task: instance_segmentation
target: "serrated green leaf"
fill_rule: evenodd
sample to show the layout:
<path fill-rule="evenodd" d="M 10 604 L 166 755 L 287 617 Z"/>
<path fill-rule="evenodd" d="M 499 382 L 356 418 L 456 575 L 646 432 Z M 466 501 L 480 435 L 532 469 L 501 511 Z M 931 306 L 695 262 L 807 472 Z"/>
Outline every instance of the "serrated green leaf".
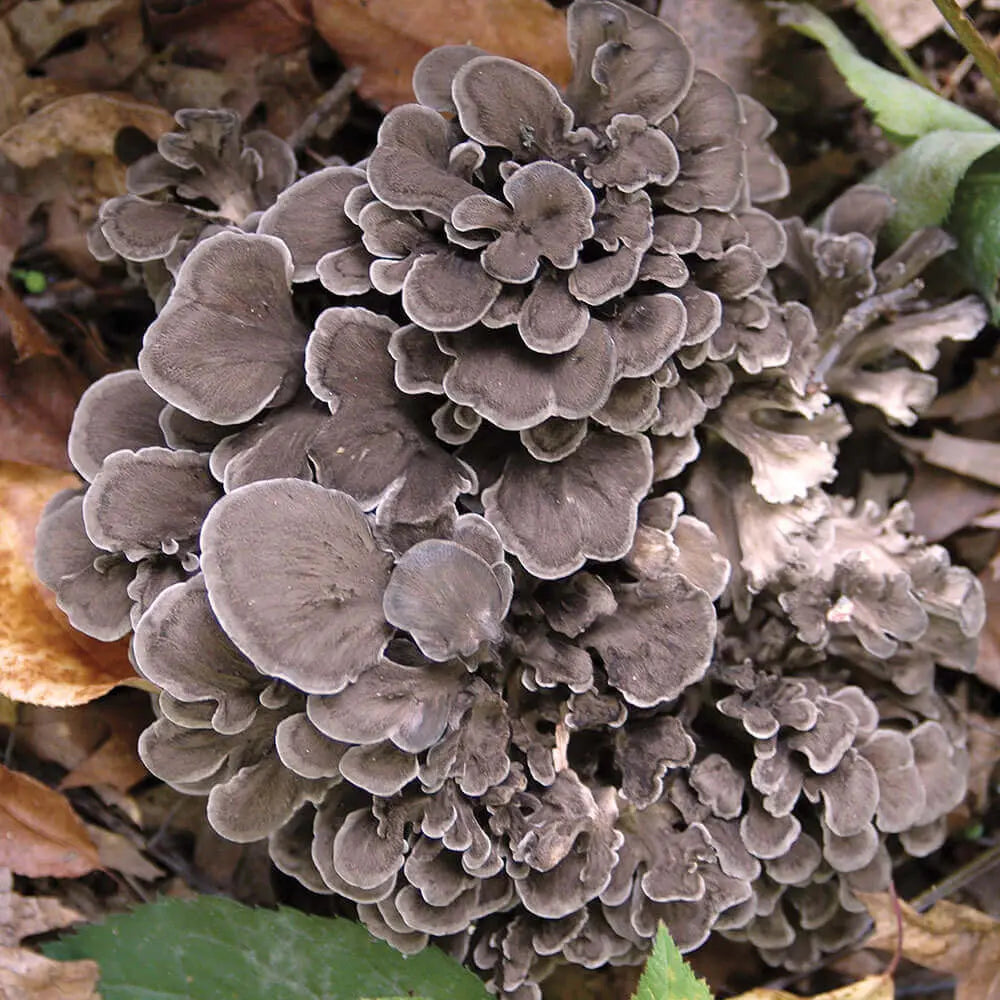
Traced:
<path fill-rule="evenodd" d="M 672 940 L 665 926 L 660 923 L 652 951 L 643 972 L 632 1000 L 713 1000 L 706 982 L 695 975 Z"/>
<path fill-rule="evenodd" d="M 903 142 L 909 142 L 938 129 L 967 132 L 993 131 L 989 122 L 899 75 L 881 67 L 863 57 L 832 20 L 809 4 L 777 2 L 770 5 L 778 12 L 779 23 L 789 26 L 822 44 L 852 91 L 860 97 L 875 117 L 876 123 L 892 136 Z"/>
<path fill-rule="evenodd" d="M 898 154 L 867 178 L 866 182 L 880 186 L 894 196 L 897 205 L 883 234 L 892 246 L 897 245 L 917 229 L 944 224 L 951 210 L 959 186 L 974 163 L 1000 144 L 1000 131 L 977 133 L 942 130 L 926 135 Z"/>
<path fill-rule="evenodd" d="M 87 926 L 43 947 L 47 956 L 62 960 L 94 959 L 102 969 L 99 990 L 104 1000 L 291 1000 L 359 1000 L 364 997 L 431 997 L 437 1000 L 491 1000 L 480 980 L 434 947 L 408 957 L 372 937 L 363 926 L 348 920 L 313 917 L 292 909 L 274 911 L 250 908 L 219 897 L 201 897 L 192 901 L 166 900 L 139 907 L 131 913 L 111 916 L 104 923 Z"/>

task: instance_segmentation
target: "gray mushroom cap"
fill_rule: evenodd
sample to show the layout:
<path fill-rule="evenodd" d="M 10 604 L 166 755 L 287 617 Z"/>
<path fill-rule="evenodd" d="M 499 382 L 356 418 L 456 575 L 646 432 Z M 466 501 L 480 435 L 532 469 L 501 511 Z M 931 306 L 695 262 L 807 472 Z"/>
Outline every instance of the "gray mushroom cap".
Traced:
<path fill-rule="evenodd" d="M 235 734 L 247 729 L 260 707 L 259 695 L 269 682 L 232 643 L 220 627 L 209 605 L 204 580 L 199 574 L 185 582 L 174 584 L 160 594 L 136 626 L 132 649 L 136 665 L 143 675 L 183 702 L 215 701 L 216 706 L 210 723 L 221 734 Z"/>
<path fill-rule="evenodd" d="M 83 501 L 83 515 L 88 535 L 96 545 L 111 552 L 122 552 L 133 561 L 161 552 L 171 555 L 194 547 L 203 519 L 219 496 L 219 487 L 209 473 L 207 456 L 192 451 L 175 451 L 158 446 L 132 451 L 125 449 L 114 452 L 106 458 Z"/>
<path fill-rule="evenodd" d="M 293 272 L 292 258 L 285 244 L 275 237 L 226 231 L 202 241 L 184 261 L 167 305 L 147 331 L 138 364 L 147 383 L 167 401 L 199 419 L 220 424 L 236 424 L 249 419 L 266 407 L 288 402 L 300 384 L 305 332 L 293 313 L 289 288 Z"/>
<path fill-rule="evenodd" d="M 658 125 L 675 110 L 691 84 L 694 71 L 693 58 L 682 38 L 662 20 L 619 0 L 585 0 L 573 4 L 568 14 L 568 41 L 574 65 L 573 78 L 567 90 L 567 100 L 580 120 L 594 125 L 607 123 L 618 113 L 639 114 L 653 125 Z"/>
<path fill-rule="evenodd" d="M 41 582 L 54 591 L 58 607 L 65 612 L 71 624 L 82 632 L 104 641 L 118 639 L 131 629 L 132 600 L 127 589 L 135 575 L 135 568 L 122 557 L 112 559 L 91 541 L 85 529 L 83 514 L 83 495 L 69 489 L 58 494 L 46 505 L 37 528 L 35 548 L 35 570 Z"/>
<path fill-rule="evenodd" d="M 503 183 L 503 194 L 507 204 L 486 194 L 476 193 L 457 203 L 451 213 L 451 223 L 459 231 L 494 229 L 501 234 L 483 250 L 481 257 L 483 269 L 498 280 L 511 283 L 526 283 L 536 276 L 542 256 L 557 268 L 570 269 L 575 266 L 584 242 L 595 233 L 592 220 L 596 205 L 593 195 L 584 183 L 569 169 L 549 161 L 538 161 L 520 168 Z"/>
<path fill-rule="evenodd" d="M 509 607 L 514 588 L 509 568 L 502 560 L 491 563 L 456 540 L 430 539 L 416 544 L 401 556 L 393 570 L 384 594 L 383 607 L 386 620 L 410 633 L 424 654 L 434 661 L 443 661 L 455 656 L 472 656 L 483 642 L 499 642 L 503 635 L 501 625 Z M 496 547 L 500 550 L 500 540 L 491 526 L 476 515 L 465 515 L 476 519 L 495 537 Z"/>
<path fill-rule="evenodd" d="M 538 463 L 525 453 L 509 457 L 499 480 L 481 493 L 485 517 L 497 530 L 506 547 L 534 575 L 546 580 L 565 576 L 580 568 L 588 558 L 610 561 L 621 557 L 631 546 L 635 530 L 638 504 L 649 488 L 652 475 L 651 453 L 647 439 L 592 432 L 571 455 L 559 462 Z"/>
<path fill-rule="evenodd" d="M 164 437 L 159 424 L 159 415 L 164 401 L 147 385 L 140 372 L 132 370 L 109 374 L 93 383 L 82 395 L 76 409 L 68 441 L 69 457 L 77 471 L 89 482 L 93 481 L 105 459 L 114 451 L 164 445 Z"/>
<path fill-rule="evenodd" d="M 314 280 L 317 276 L 317 263 L 326 254 L 360 244 L 361 234 L 358 228 L 344 213 L 344 202 L 351 190 L 365 183 L 366 176 L 363 170 L 346 166 L 331 166 L 308 175 L 280 193 L 276 202 L 261 217 L 256 230 L 259 234 L 275 236 L 283 241 L 290 251 L 294 267 L 292 278 L 296 282 Z"/>
<path fill-rule="evenodd" d="M 286 679 L 308 693 L 327 694 L 338 692 L 377 662 L 391 632 L 382 615 L 382 597 L 392 559 L 376 548 L 370 527 L 355 502 L 345 494 L 300 480 L 280 479 L 246 485 L 223 497 L 206 519 L 202 531 L 202 564 L 212 606 L 225 631 L 257 667 L 270 675 Z M 323 649 L 337 649 L 336 658 L 323 655 Z"/>

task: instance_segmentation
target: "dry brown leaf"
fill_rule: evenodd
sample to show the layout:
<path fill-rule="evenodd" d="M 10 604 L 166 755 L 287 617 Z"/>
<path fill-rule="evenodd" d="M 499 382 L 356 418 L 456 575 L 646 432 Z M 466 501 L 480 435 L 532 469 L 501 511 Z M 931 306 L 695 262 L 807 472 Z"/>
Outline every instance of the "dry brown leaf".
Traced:
<path fill-rule="evenodd" d="M 76 153 L 96 159 L 113 157 L 115 139 L 119 131 L 127 127 L 137 128 L 154 140 L 174 126 L 173 118 L 162 108 L 123 97 L 108 94 L 88 93 L 63 98 L 45 106 L 0 136 L 0 153 L 21 168 L 34 168 L 45 160 L 68 153 Z"/>
<path fill-rule="evenodd" d="M 101 864 L 98 853 L 83 824 L 64 797 L 33 778 L 0 765 L 0 866 L 29 877 L 77 877 L 99 868 Z"/>
<path fill-rule="evenodd" d="M 926 416 L 936 418 L 945 417 L 960 423 L 991 417 L 1000 412 L 1000 359 L 994 357 L 976 360 L 973 374 L 969 381 L 958 389 L 937 397 L 926 412 Z"/>
<path fill-rule="evenodd" d="M 978 518 L 1000 506 L 1000 493 L 995 488 L 923 462 L 918 462 L 906 498 L 914 512 L 914 531 L 932 542 L 939 541 L 974 522 Z"/>
<path fill-rule="evenodd" d="M 983 815 L 993 798 L 991 778 L 1000 760 L 1000 724 L 996 720 L 966 709 L 965 714 L 968 726 L 967 745 L 970 760 L 968 786 L 971 808 L 974 815 Z"/>
<path fill-rule="evenodd" d="M 107 785 L 123 793 L 148 776 L 149 772 L 138 756 L 137 746 L 139 734 L 151 720 L 147 717 L 148 712 L 137 712 L 133 717 L 114 720 L 110 735 L 90 754 L 63 778 L 59 786 L 60 790 L 99 785 Z"/>
<path fill-rule="evenodd" d="M 941 900 L 925 913 L 918 913 L 905 903 L 898 903 L 902 916 L 902 956 L 925 967 L 954 975 L 956 979 L 955 1000 L 1000 1000 L 1000 922 L 973 908 Z M 871 894 L 858 892 L 857 896 L 865 905 L 875 921 L 874 936 L 865 942 L 868 947 L 895 950 L 899 936 L 895 901 L 886 893 Z"/>
<path fill-rule="evenodd" d="M 33 556 L 35 526 L 46 501 L 61 489 L 78 486 L 76 477 L 46 469 L 0 461 L 0 693 L 17 701 L 56 706 L 78 705 L 93 700 L 120 683 L 136 677 L 127 657 L 127 642 L 103 643 L 75 631 L 55 604 L 53 595 L 34 577 Z"/>
<path fill-rule="evenodd" d="M 102 865 L 107 869 L 147 881 L 155 881 L 167 873 L 148 859 L 134 844 L 121 834 L 98 826 L 87 824 L 86 829 L 97 848 Z"/>
<path fill-rule="evenodd" d="M 985 625 L 980 635 L 975 672 L 979 679 L 994 688 L 1000 691 L 1000 564 L 995 560 L 978 576 L 984 591 L 987 614 Z"/>
<path fill-rule="evenodd" d="M 100 1000 L 95 990 L 99 974 L 97 964 L 91 961 L 63 963 L 53 961 L 18 946 L 23 938 L 66 927 L 83 919 L 82 915 L 49 897 L 25 897 L 12 892 L 11 870 L 0 868 L 0 996 L 5 1000 Z"/>
<path fill-rule="evenodd" d="M 430 49 L 441 44 L 466 43 L 528 64 L 559 84 L 567 83 L 572 69 L 566 44 L 564 16 L 543 0 L 424 0 L 420 3 L 401 3 L 397 0 L 314 0 L 313 11 L 316 28 L 348 68 L 360 67 L 364 73 L 357 92 L 385 110 L 414 100 L 410 79 L 417 61 Z"/>
<path fill-rule="evenodd" d="M 1000 442 L 981 440 L 953 435 L 936 429 L 930 439 L 921 439 L 908 436 L 897 436 L 897 440 L 908 449 L 917 453 L 928 463 L 1000 488 Z"/>
<path fill-rule="evenodd" d="M 737 996 L 732 1000 L 894 1000 L 894 988 L 892 979 L 887 975 L 872 976 L 840 988 L 810 997 L 803 997 L 785 991 L 759 988 Z"/>
<path fill-rule="evenodd" d="M 903 48 L 910 48 L 944 26 L 944 18 L 933 3 L 928 0 L 867 0 L 883 29 Z M 961 7 L 967 7 L 973 0 L 957 0 Z"/>

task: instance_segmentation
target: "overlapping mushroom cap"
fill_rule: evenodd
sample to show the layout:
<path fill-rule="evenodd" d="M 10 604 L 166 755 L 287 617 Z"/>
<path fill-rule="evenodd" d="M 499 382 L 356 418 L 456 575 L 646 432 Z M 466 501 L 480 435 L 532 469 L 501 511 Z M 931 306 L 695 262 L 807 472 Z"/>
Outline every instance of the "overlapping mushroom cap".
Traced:
<path fill-rule="evenodd" d="M 895 402 L 924 400 L 904 357 L 928 368 L 938 336 L 970 337 L 982 311 L 972 300 L 926 312 L 913 280 L 943 241 L 932 233 L 877 266 L 867 228 L 885 204 L 863 188 L 832 207 L 823 232 L 776 221 L 754 205 L 783 195 L 786 175 L 764 141 L 774 124 L 763 109 L 695 66 L 682 40 L 662 22 L 618 0 L 576 0 L 567 17 L 575 74 L 564 94 L 531 69 L 465 45 L 434 50 L 416 68 L 416 103 L 389 113 L 368 160 L 307 175 L 269 174 L 225 114 L 191 115 L 135 177 L 232 209 L 226 227 L 170 249 L 173 287 L 145 337 L 138 370 L 102 378 L 81 400 L 68 450 L 87 486 L 53 500 L 39 527 L 37 569 L 77 627 L 108 640 L 132 630 L 136 669 L 160 688 L 157 719 L 139 745 L 152 772 L 183 791 L 207 796 L 210 823 L 235 842 L 267 838 L 274 863 L 314 891 L 346 897 L 372 932 L 408 952 L 434 941 L 475 966 L 510 1000 L 539 1000 L 539 981 L 558 964 L 639 963 L 662 920 L 685 951 L 715 931 L 751 940 L 769 960 L 802 966 L 860 931 L 856 891 L 885 888 L 891 858 L 933 850 L 965 781 L 964 729 L 934 682 L 939 668 L 969 669 L 983 615 L 976 579 L 912 536 L 907 511 L 827 494 L 855 402 L 872 402 L 859 375 L 907 381 Z M 154 212 L 185 226 L 174 201 L 155 200 Z M 250 194 L 264 214 L 239 220 Z M 139 207 L 107 208 L 107 226 Z"/>
<path fill-rule="evenodd" d="M 157 143 L 157 150 L 132 163 L 126 175 L 127 194 L 106 201 L 87 239 L 93 254 L 102 261 L 118 256 L 141 266 L 151 296 L 160 305 L 169 292 L 171 280 L 187 253 L 203 237 L 222 228 L 252 226 L 257 213 L 273 204 L 279 193 L 295 180 L 297 170 L 294 152 L 285 142 L 266 130 L 244 131 L 239 114 L 227 109 L 182 109 L 175 116 L 181 131 L 164 134 Z"/>
<path fill-rule="evenodd" d="M 784 256 L 785 231 L 753 202 L 784 191 L 783 168 L 761 145 L 769 130 L 766 113 L 710 74 L 696 70 L 685 44 L 666 24 L 624 3 L 594 0 L 575 4 L 568 13 L 575 77 L 564 95 L 533 69 L 468 46 L 449 46 L 426 55 L 414 76 L 418 102 L 389 112 L 363 170 L 334 166 L 292 185 L 262 217 L 257 232 L 283 238 L 292 250 L 296 281 L 316 278 L 338 296 L 372 290 L 398 297 L 409 323 L 391 328 L 392 390 L 434 401 L 433 432 L 439 441 L 458 446 L 484 487 L 482 507 L 507 548 L 536 576 L 557 578 L 581 567 L 586 559 L 615 560 L 629 550 L 638 503 L 652 483 L 653 465 L 649 436 L 684 436 L 720 401 L 731 383 L 730 365 L 754 372 L 786 362 L 790 345 L 782 309 L 765 288 L 766 275 Z M 336 308 L 326 313 L 314 337 L 340 346 L 355 334 L 357 311 Z M 337 390 L 340 406 L 366 405 L 361 383 Z M 492 464 L 496 432 L 504 432 L 504 461 Z"/>

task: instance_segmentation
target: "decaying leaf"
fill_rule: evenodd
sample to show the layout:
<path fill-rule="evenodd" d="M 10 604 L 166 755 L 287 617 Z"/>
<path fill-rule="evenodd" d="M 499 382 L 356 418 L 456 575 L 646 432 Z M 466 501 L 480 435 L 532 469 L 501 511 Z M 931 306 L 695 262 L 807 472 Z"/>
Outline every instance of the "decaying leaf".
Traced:
<path fill-rule="evenodd" d="M 83 824 L 64 797 L 33 778 L 0 765 L 0 866 L 29 877 L 77 877 L 100 867 L 101 863 L 96 849 Z"/>
<path fill-rule="evenodd" d="M 357 91 L 384 109 L 415 100 L 410 83 L 416 62 L 433 46 L 460 43 L 476 45 L 494 54 L 511 57 L 531 66 L 558 83 L 566 83 L 572 70 L 565 42 L 565 17 L 543 0 L 426 0 L 420 4 L 400 3 L 395 0 L 317 0 L 313 7 L 316 28 L 349 68 L 360 67 L 364 74 Z"/>
<path fill-rule="evenodd" d="M 913 479 L 905 496 L 914 512 L 914 530 L 929 541 L 936 542 L 973 523 L 982 516 L 1000 507 L 1000 490 L 975 480 L 920 461 L 916 463 Z"/>
<path fill-rule="evenodd" d="M 918 913 L 905 903 L 898 904 L 902 914 L 902 933 L 901 950 L 904 957 L 925 967 L 954 975 L 956 979 L 955 1000 L 998 1000 L 1000 996 L 1000 921 L 972 908 L 941 900 L 925 913 Z M 887 893 L 857 894 L 875 920 L 874 936 L 865 943 L 870 947 L 895 950 L 899 938 L 896 904 Z"/>
<path fill-rule="evenodd" d="M 78 153 L 94 158 L 113 156 L 115 139 L 119 131 L 127 127 L 139 129 L 154 140 L 174 126 L 173 117 L 157 106 L 105 94 L 90 93 L 71 96 L 48 104 L 0 136 L 0 153 L 23 169 L 35 167 L 45 160 L 69 152 Z"/>
<path fill-rule="evenodd" d="M 900 443 L 921 456 L 925 462 L 1000 488 L 1000 442 L 980 440 L 953 435 L 936 429 L 929 440 L 899 436 Z"/>
<path fill-rule="evenodd" d="M 126 642 L 102 643 L 74 630 L 37 579 L 33 569 L 34 529 L 44 504 L 59 490 L 79 485 L 74 475 L 8 462 L 0 462 L 0 692 L 17 701 L 58 706 L 81 704 L 102 695 L 121 682 L 136 677 L 127 658 Z"/>
<path fill-rule="evenodd" d="M 1000 722 L 969 710 L 966 714 L 968 725 L 968 746 L 970 761 L 968 785 L 969 799 L 972 815 L 982 816 L 993 799 L 992 777 L 1000 761 Z"/>
<path fill-rule="evenodd" d="M 87 824 L 85 829 L 96 846 L 103 868 L 147 881 L 153 881 L 164 876 L 165 871 L 150 861 L 139 848 L 122 834 L 95 825 Z"/>
<path fill-rule="evenodd" d="M 987 611 L 986 623 L 980 636 L 976 666 L 976 673 L 981 681 L 1000 691 L 1000 564 L 995 561 L 980 574 L 979 578 L 983 587 Z"/>
<path fill-rule="evenodd" d="M 99 973 L 97 964 L 89 960 L 64 963 L 51 960 L 18 945 L 23 938 L 66 927 L 83 919 L 82 915 L 49 897 L 25 897 L 13 892 L 10 869 L 0 869 L 0 995 L 6 1000 L 100 1000 L 95 991 Z"/>
<path fill-rule="evenodd" d="M 910 48 L 944 26 L 944 19 L 934 4 L 923 0 L 868 0 L 871 9 L 886 32 L 903 48 Z M 968 7 L 972 0 L 957 0 L 961 7 Z"/>
<path fill-rule="evenodd" d="M 886 975 L 871 976 L 831 991 L 809 997 L 803 997 L 785 991 L 759 988 L 735 997 L 734 1000 L 894 1000 L 894 988 L 892 978 Z"/>

